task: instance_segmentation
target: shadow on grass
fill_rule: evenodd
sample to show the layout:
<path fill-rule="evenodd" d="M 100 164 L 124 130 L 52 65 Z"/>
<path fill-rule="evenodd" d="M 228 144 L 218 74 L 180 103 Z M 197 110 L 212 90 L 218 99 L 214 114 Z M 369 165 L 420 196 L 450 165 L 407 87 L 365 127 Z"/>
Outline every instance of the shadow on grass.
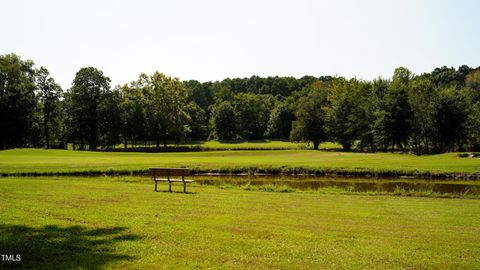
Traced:
<path fill-rule="evenodd" d="M 167 190 L 161 190 L 159 189 L 156 191 L 153 192 L 163 193 L 167 193 L 184 194 L 188 194 L 190 195 L 197 194 L 197 192 L 191 192 L 189 191 L 185 192 L 178 190 L 173 190 L 173 188 L 171 192 Z"/>
<path fill-rule="evenodd" d="M 267 140 L 263 139 L 264 140 L 218 140 L 219 143 L 224 144 L 237 144 L 248 143 L 252 144 L 257 143 L 267 143 L 271 141 Z"/>
<path fill-rule="evenodd" d="M 134 259 L 133 255 L 128 255 L 115 253 L 115 245 L 120 242 L 125 241 L 137 241 L 140 237 L 125 232 L 126 228 L 118 227 L 90 229 L 85 227 L 79 226 L 60 227 L 51 225 L 37 228 L 17 225 L 0 225 L 0 254 L 13 255 L 14 258 L 18 253 L 21 257 L 21 261 L 7 261 L 0 259 L 0 268 L 53 269 L 99 269 L 104 268 L 106 264 L 116 261 Z"/>

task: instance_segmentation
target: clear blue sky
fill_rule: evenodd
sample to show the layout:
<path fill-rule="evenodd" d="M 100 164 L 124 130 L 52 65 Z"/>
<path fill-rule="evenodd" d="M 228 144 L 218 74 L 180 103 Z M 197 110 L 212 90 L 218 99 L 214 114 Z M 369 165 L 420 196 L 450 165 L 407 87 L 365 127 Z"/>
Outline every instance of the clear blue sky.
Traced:
<path fill-rule="evenodd" d="M 0 0 L 0 54 L 13 52 L 48 68 L 56 80 L 65 88 L 69 88 L 77 69 L 86 66 L 96 66 L 112 79 L 113 86 L 136 79 L 140 72 L 151 73 L 156 70 L 181 79 L 218 80 L 228 77 L 271 76 L 335 75 L 371 79 L 379 76 L 390 77 L 395 67 L 405 66 L 418 74 L 443 65 L 458 67 L 461 63 L 476 67 L 480 65 L 480 0 L 370 0 L 317 1 L 299 0 L 284 1 L 264 0 L 221 1 L 203 0 L 154 1 L 138 0 L 126 1 L 74 0 Z"/>

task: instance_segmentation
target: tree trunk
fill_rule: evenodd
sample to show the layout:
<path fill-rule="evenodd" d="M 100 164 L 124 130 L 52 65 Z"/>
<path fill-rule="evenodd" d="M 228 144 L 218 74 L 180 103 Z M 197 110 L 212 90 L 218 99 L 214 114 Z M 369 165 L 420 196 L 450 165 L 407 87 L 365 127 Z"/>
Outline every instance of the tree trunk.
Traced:
<path fill-rule="evenodd" d="M 50 149 L 50 140 L 48 126 L 48 115 L 45 111 L 44 114 L 44 129 L 46 144 L 46 149 Z"/>
<path fill-rule="evenodd" d="M 314 140 L 313 142 L 313 146 L 314 150 L 318 150 L 319 148 L 319 141 L 318 140 Z"/>
<path fill-rule="evenodd" d="M 89 142 L 89 150 L 95 150 L 97 149 L 98 139 L 98 133 L 97 135 L 98 130 L 97 103 L 96 105 L 97 100 L 95 100 L 94 103 L 95 103 L 93 107 L 91 109 L 91 126 Z"/>
<path fill-rule="evenodd" d="M 351 143 L 347 142 L 343 142 L 345 143 L 342 143 L 342 148 L 346 151 L 350 151 L 351 149 Z"/>
<path fill-rule="evenodd" d="M 425 145 L 426 153 L 429 154 L 430 153 L 429 144 L 427 140 L 425 140 Z"/>
<path fill-rule="evenodd" d="M 167 138 L 165 130 L 164 132 L 163 130 L 162 135 L 163 145 L 166 150 L 167 147 Z"/>
<path fill-rule="evenodd" d="M 156 148 L 159 148 L 160 142 L 160 137 L 158 136 L 156 136 Z"/>

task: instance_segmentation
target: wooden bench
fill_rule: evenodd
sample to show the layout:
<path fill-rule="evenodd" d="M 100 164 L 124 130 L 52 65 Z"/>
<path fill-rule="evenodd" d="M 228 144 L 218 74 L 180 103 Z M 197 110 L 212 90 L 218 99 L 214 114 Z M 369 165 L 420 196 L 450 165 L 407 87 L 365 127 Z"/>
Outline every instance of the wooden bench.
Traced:
<path fill-rule="evenodd" d="M 186 180 L 185 177 L 189 175 L 189 171 L 188 169 L 180 168 L 150 168 L 149 170 L 152 176 L 155 183 L 155 191 L 157 191 L 157 184 L 159 181 L 168 182 L 169 184 L 169 192 L 172 192 L 172 182 L 182 182 L 184 186 L 184 191 L 186 194 L 186 184 L 189 183 L 194 182 L 194 180 Z M 181 179 L 170 178 L 173 176 L 176 177 L 181 177 Z M 158 177 L 165 177 L 163 178 L 156 178 Z"/>

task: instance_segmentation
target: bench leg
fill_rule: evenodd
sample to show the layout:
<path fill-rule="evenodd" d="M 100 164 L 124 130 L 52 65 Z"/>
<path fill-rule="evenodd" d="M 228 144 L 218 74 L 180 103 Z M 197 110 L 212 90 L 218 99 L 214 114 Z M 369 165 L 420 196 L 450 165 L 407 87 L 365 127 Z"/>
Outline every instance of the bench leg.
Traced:
<path fill-rule="evenodd" d="M 155 191 L 157 191 L 157 185 L 158 181 L 155 181 Z"/>
<path fill-rule="evenodd" d="M 186 193 L 186 182 L 182 183 L 184 184 L 184 193 Z"/>
<path fill-rule="evenodd" d="M 169 192 L 172 192 L 171 186 L 171 182 L 169 180 Z"/>

